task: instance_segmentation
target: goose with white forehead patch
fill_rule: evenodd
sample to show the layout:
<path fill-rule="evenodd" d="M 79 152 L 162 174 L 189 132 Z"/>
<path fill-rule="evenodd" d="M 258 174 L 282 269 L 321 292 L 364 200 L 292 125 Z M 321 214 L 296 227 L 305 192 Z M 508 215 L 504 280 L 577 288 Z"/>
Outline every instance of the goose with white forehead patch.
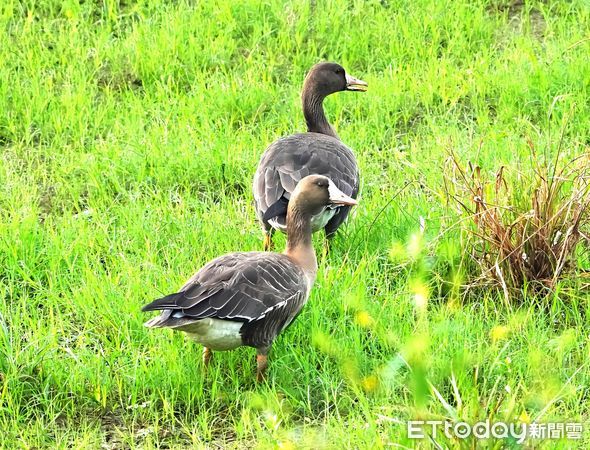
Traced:
<path fill-rule="evenodd" d="M 284 253 L 258 252 L 230 253 L 214 259 L 197 272 L 178 292 L 156 300 L 143 307 L 143 311 L 162 310 L 160 315 L 146 322 L 146 326 L 152 328 L 169 328 L 185 332 L 196 341 L 204 346 L 203 359 L 207 365 L 214 350 L 229 350 L 242 346 L 254 347 L 257 351 L 257 380 L 263 379 L 267 366 L 267 356 L 273 342 L 280 332 L 292 323 L 306 302 L 315 279 L 317 270 L 317 261 L 312 242 L 312 218 L 333 206 L 356 205 L 356 201 L 338 189 L 329 178 L 319 175 L 311 175 L 302 179 L 293 192 L 286 217 L 287 233 L 287 244 Z"/>

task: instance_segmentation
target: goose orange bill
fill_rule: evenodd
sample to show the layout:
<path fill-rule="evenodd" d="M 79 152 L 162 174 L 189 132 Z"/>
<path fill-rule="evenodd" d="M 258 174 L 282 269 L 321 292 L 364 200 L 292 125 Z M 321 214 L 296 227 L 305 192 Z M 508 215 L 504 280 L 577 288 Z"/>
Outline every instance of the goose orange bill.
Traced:
<path fill-rule="evenodd" d="M 329 189 L 329 200 L 331 204 L 336 205 L 349 205 L 351 206 L 359 204 L 356 200 L 348 196 L 338 189 L 332 181 L 330 181 L 328 191 Z"/>
<path fill-rule="evenodd" d="M 356 78 L 348 74 L 346 74 L 346 90 L 353 91 L 361 91 L 363 92 L 367 90 L 368 84 L 364 81 Z"/>

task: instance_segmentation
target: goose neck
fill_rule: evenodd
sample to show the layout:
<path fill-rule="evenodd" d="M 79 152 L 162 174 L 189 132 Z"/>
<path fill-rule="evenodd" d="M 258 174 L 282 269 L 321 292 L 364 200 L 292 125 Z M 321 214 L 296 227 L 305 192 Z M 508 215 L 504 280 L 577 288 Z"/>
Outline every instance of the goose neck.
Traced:
<path fill-rule="evenodd" d="M 310 275 L 314 278 L 317 271 L 317 261 L 312 241 L 312 232 L 311 217 L 300 212 L 295 205 L 289 208 L 287 215 L 287 244 L 285 253 L 297 262 L 301 266 L 308 276 Z"/>
<path fill-rule="evenodd" d="M 303 110 L 308 132 L 315 132 L 331 136 L 339 139 L 337 134 L 327 119 L 324 112 L 323 103 L 325 96 L 319 93 L 314 89 L 309 86 L 305 86 L 302 96 Z"/>

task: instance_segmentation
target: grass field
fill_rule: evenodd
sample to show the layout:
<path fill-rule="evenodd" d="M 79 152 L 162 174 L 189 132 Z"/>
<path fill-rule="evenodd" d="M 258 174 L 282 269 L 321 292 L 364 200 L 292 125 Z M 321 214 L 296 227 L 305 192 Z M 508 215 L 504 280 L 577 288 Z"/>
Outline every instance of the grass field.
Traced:
<path fill-rule="evenodd" d="M 433 441 L 411 441 L 406 434 L 407 419 L 447 419 L 451 421 L 588 422 L 590 411 L 590 352 L 588 296 L 582 292 L 553 294 L 545 308 L 524 293 L 521 301 L 508 305 L 498 291 L 481 289 L 465 295 L 460 288 L 469 275 L 457 265 L 465 251 L 461 234 L 453 224 L 460 218 L 443 196 L 443 174 L 449 150 L 491 172 L 499 168 L 527 170 L 530 155 L 527 140 L 549 155 L 560 138 L 566 158 L 587 152 L 590 144 L 590 6 L 587 1 L 420 0 L 265 2 L 120 1 L 6 0 L 0 3 L 0 406 L 0 448 L 332 448 L 435 447 Z M 252 208 L 251 180 L 261 153 L 275 138 L 304 129 L 299 93 L 306 70 L 321 59 L 341 62 L 350 73 L 370 83 L 367 94 L 339 93 L 326 100 L 326 111 L 343 141 L 355 150 L 362 170 L 362 200 L 321 266 L 311 299 L 297 321 L 274 345 L 267 383 L 255 385 L 253 349 L 217 354 L 207 373 L 200 364 L 201 349 L 178 333 L 144 329 L 141 305 L 176 289 L 207 260 L 228 251 L 262 249 L 262 234 Z M 442 446 L 520 448 L 515 439 L 457 441 L 438 434 L 435 441 Z M 589 448 L 590 432 L 580 440 L 527 440 L 529 448 Z"/>

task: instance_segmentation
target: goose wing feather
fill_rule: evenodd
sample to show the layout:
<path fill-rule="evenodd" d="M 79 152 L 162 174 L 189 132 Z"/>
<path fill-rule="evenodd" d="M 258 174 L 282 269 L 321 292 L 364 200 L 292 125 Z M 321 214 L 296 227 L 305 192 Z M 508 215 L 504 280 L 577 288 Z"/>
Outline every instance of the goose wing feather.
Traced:
<path fill-rule="evenodd" d="M 269 312 L 284 306 L 289 302 L 304 302 L 307 296 L 307 285 L 306 278 L 301 268 L 285 255 L 265 252 L 248 252 L 246 253 L 233 253 L 219 257 L 207 264 L 185 283 L 179 292 L 154 301 L 143 308 L 144 311 L 155 310 L 173 310 L 170 320 L 182 318 L 193 319 L 213 318 L 249 322 L 264 318 Z"/>
<path fill-rule="evenodd" d="M 303 133 L 286 137 L 278 140 L 269 146 L 263 155 L 254 178 L 253 190 L 258 216 L 262 220 L 265 211 L 283 197 L 289 199 L 299 180 L 310 174 L 319 174 L 327 176 L 347 195 L 357 198 L 359 187 L 359 175 L 357 162 L 351 150 L 339 140 L 329 136 L 317 133 Z"/>

